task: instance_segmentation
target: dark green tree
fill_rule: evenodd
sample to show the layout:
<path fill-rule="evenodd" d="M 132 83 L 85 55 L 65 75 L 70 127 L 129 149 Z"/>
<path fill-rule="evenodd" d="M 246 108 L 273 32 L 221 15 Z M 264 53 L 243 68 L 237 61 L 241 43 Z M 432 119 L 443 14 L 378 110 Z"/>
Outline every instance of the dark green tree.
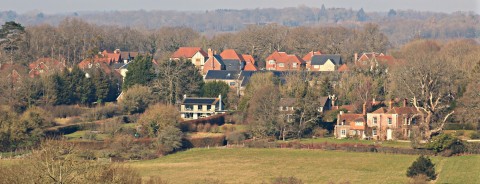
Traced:
<path fill-rule="evenodd" d="M 132 86 L 136 84 L 145 85 L 151 82 L 155 77 L 155 72 L 153 67 L 152 58 L 149 56 L 142 56 L 140 55 L 135 58 L 127 67 L 128 71 L 123 84 L 123 89 L 125 90 Z"/>
<path fill-rule="evenodd" d="M 220 93 L 222 97 L 222 102 L 223 100 L 226 104 L 227 102 L 228 93 L 230 90 L 230 88 L 228 84 L 224 82 L 220 81 L 211 81 L 213 82 L 208 82 L 203 85 L 201 92 L 201 96 L 206 97 L 217 97 Z"/>
<path fill-rule="evenodd" d="M 108 76 L 102 70 L 98 69 L 97 68 L 94 72 L 92 77 L 95 88 L 95 94 L 97 102 L 102 103 L 106 101 L 110 92 L 112 82 Z"/>
<path fill-rule="evenodd" d="M 356 15 L 357 21 L 365 21 L 367 20 L 367 16 L 362 7 L 357 13 Z"/>
<path fill-rule="evenodd" d="M 87 105 L 92 103 L 94 102 L 96 98 L 95 94 L 95 86 L 92 80 L 94 80 L 90 77 L 83 77 L 78 86 L 76 86 L 77 98 L 78 96 L 79 103 Z"/>
<path fill-rule="evenodd" d="M 160 96 L 161 100 L 167 102 L 165 103 L 173 104 L 182 99 L 184 94 L 191 96 L 197 96 L 201 94 L 201 89 L 204 83 L 203 78 L 198 69 L 189 61 L 181 60 L 179 61 L 165 61 L 159 64 L 158 69 L 158 77 L 153 83 L 153 88 L 154 92 Z"/>
<path fill-rule="evenodd" d="M 390 9 L 388 13 L 388 17 L 395 17 L 397 14 L 395 10 L 394 9 Z"/>
<path fill-rule="evenodd" d="M 331 82 L 329 77 L 328 76 L 324 78 L 322 82 L 320 92 L 321 96 L 325 96 L 332 95 L 334 90 Z"/>
<path fill-rule="evenodd" d="M 407 176 L 409 177 L 413 177 L 421 174 L 425 175 L 431 180 L 437 179 L 436 178 L 437 174 L 435 172 L 435 166 L 429 158 L 422 155 L 418 157 L 416 161 L 414 161 L 407 171 Z"/>

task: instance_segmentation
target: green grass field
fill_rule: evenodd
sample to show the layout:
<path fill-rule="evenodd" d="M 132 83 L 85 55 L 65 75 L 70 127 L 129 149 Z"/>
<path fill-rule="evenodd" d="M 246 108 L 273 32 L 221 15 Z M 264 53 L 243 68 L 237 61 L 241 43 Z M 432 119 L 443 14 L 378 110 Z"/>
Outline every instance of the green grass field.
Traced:
<path fill-rule="evenodd" d="M 405 175 L 407 169 L 418 156 L 410 155 L 367 153 L 359 153 L 335 151 L 307 150 L 281 149 L 257 149 L 238 148 L 234 149 L 193 149 L 153 160 L 135 162 L 128 164 L 140 172 L 143 177 L 159 176 L 171 183 L 193 183 L 207 179 L 216 179 L 228 183 L 256 183 L 269 182 L 273 178 L 280 176 L 294 176 L 301 179 L 306 183 L 348 182 L 353 183 L 407 183 L 409 180 Z M 480 155 L 447 158 L 443 157 L 433 157 L 432 159 L 437 165 L 437 172 L 440 172 L 437 183 L 475 183 L 480 181 Z"/>
<path fill-rule="evenodd" d="M 312 143 L 324 143 L 324 142 L 340 144 L 345 143 L 351 143 L 355 144 L 356 143 L 368 145 L 374 145 L 390 147 L 391 147 L 412 148 L 409 142 L 388 141 L 378 142 L 377 142 L 373 140 L 368 140 L 348 139 L 336 139 L 332 137 L 328 137 L 324 138 L 306 139 L 302 139 L 298 141 L 305 144 Z M 279 143 L 280 143 L 284 141 L 279 141 Z M 296 141 L 294 140 L 293 140 L 291 141 Z"/>

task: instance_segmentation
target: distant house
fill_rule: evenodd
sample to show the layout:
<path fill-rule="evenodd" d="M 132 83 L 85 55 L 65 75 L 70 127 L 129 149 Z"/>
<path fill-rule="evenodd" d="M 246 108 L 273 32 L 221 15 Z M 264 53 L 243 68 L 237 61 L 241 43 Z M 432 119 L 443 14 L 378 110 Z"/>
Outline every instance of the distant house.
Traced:
<path fill-rule="evenodd" d="M 238 87 L 241 83 L 240 75 L 241 71 L 233 70 L 235 71 L 223 70 L 208 70 L 204 78 L 204 82 L 220 81 L 224 82 L 230 86 L 232 88 Z"/>
<path fill-rule="evenodd" d="M 0 77 L 2 78 L 6 78 L 9 83 L 13 86 L 16 84 L 17 84 L 21 83 L 24 77 L 27 76 L 28 71 L 27 68 L 19 64 L 11 63 L 0 64 Z"/>
<path fill-rule="evenodd" d="M 225 113 L 224 103 L 222 100 L 222 98 L 220 94 L 217 98 L 192 97 L 190 97 L 184 96 L 180 109 L 181 117 L 182 118 L 186 120 L 192 119 L 196 119 L 208 117 L 216 114 L 220 114 Z"/>
<path fill-rule="evenodd" d="M 246 64 L 246 62 L 242 55 L 237 54 L 234 49 L 225 49 L 220 55 L 225 65 L 225 69 L 228 70 L 232 71 L 235 70 L 243 70 Z"/>
<path fill-rule="evenodd" d="M 122 62 L 121 52 L 120 49 L 117 49 L 112 52 L 105 50 L 102 52 L 101 53 L 101 58 L 105 58 L 106 59 L 101 61 L 105 61 L 109 64 L 108 65 L 115 63 Z"/>
<path fill-rule="evenodd" d="M 320 105 L 318 109 L 318 111 L 322 113 L 326 111 L 331 110 L 333 105 L 334 105 L 334 99 L 333 101 L 332 97 L 326 96 L 324 96 L 319 98 Z"/>
<path fill-rule="evenodd" d="M 44 75 L 48 75 L 56 72 L 60 72 L 64 70 L 65 66 L 65 63 L 55 59 L 51 58 L 41 58 L 37 60 L 36 61 L 29 64 L 29 76 L 32 78 Z"/>
<path fill-rule="evenodd" d="M 405 101 L 403 107 L 391 107 L 386 108 L 382 107 L 371 113 L 367 113 L 367 126 L 371 132 L 372 139 L 383 140 L 395 140 L 399 139 L 404 140 L 408 140 L 410 136 L 413 127 L 418 126 L 418 122 L 421 120 L 422 113 L 413 107 L 407 107 Z"/>
<path fill-rule="evenodd" d="M 279 109 L 280 113 L 285 119 L 287 122 L 293 121 L 293 115 L 295 112 L 295 107 L 297 99 L 295 98 L 281 98 L 279 102 Z"/>
<path fill-rule="evenodd" d="M 334 136 L 339 139 L 344 138 L 359 138 L 364 139 L 367 137 L 366 132 L 366 104 L 364 104 L 363 107 L 363 114 L 345 113 L 342 110 L 337 116 L 337 122 L 334 129 Z"/>
<path fill-rule="evenodd" d="M 208 58 L 207 59 L 208 56 L 206 52 L 204 51 L 199 47 L 180 47 L 177 51 L 176 50 L 170 58 L 170 60 L 178 60 L 182 59 L 182 58 L 190 61 L 201 71 L 203 71 L 203 67 Z"/>
<path fill-rule="evenodd" d="M 311 71 L 336 71 L 343 63 L 340 55 L 322 54 L 324 55 L 315 55 L 313 56 L 311 61 L 311 65 L 309 69 Z"/>
<path fill-rule="evenodd" d="M 306 68 L 309 70 L 311 66 L 311 61 L 313 56 L 315 55 L 319 55 L 323 54 L 319 51 L 311 51 L 305 55 L 302 59 L 306 62 Z"/>
<path fill-rule="evenodd" d="M 219 55 L 218 55 L 210 49 L 208 49 L 208 59 L 205 63 L 202 70 L 204 75 L 210 70 L 226 70 L 226 66 L 221 56 Z M 230 64 L 232 64 L 231 62 Z M 232 67 L 231 65 L 230 67 Z"/>
<path fill-rule="evenodd" d="M 123 63 L 126 64 L 134 60 L 139 54 L 139 52 L 121 52 L 120 54 L 122 60 L 123 58 Z"/>
<path fill-rule="evenodd" d="M 355 53 L 354 58 L 354 63 L 357 67 L 366 69 L 370 70 L 374 70 L 380 66 L 384 66 L 386 71 L 387 72 L 388 72 L 388 68 L 396 66 L 398 64 L 402 63 L 402 61 L 398 60 L 392 56 L 383 54 L 383 53 L 370 52 L 368 53 L 364 53 L 361 55 L 359 57 L 357 53 Z"/>
<path fill-rule="evenodd" d="M 245 66 L 243 70 L 246 71 L 258 71 L 258 69 L 256 65 L 255 66 L 255 61 L 253 57 L 254 56 L 249 55 L 245 55 L 245 54 L 241 56 L 244 58 L 245 62 Z"/>
<path fill-rule="evenodd" d="M 301 58 L 295 55 L 291 55 L 284 53 L 286 52 L 280 52 L 276 51 L 266 58 L 266 68 L 267 70 L 286 71 L 296 71 L 305 69 L 305 65 L 306 65 L 305 61 Z"/>
<path fill-rule="evenodd" d="M 109 65 L 105 62 L 101 62 L 97 60 L 93 59 L 86 59 L 84 60 L 78 64 L 78 67 L 83 70 L 86 71 L 86 70 L 99 69 L 106 73 L 107 74 L 111 74 L 112 72 L 112 70 Z"/>

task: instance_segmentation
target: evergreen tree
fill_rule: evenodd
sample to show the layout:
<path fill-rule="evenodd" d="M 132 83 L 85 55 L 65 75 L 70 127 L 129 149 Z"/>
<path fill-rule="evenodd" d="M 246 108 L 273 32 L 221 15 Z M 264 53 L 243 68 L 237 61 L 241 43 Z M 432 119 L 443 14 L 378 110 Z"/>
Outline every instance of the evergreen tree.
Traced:
<path fill-rule="evenodd" d="M 202 90 L 201 92 L 203 97 L 216 97 L 220 94 L 222 95 L 222 99 L 226 104 L 227 102 L 227 100 L 226 100 L 228 93 L 230 89 L 229 85 L 224 82 L 220 81 L 214 81 L 212 82 L 208 82 L 203 85 Z"/>
<path fill-rule="evenodd" d="M 357 19 L 357 20 L 362 22 L 367 20 L 367 16 L 362 7 L 357 13 L 356 15 Z"/>
<path fill-rule="evenodd" d="M 137 56 L 132 63 L 129 64 L 127 68 L 128 70 L 127 75 L 124 82 L 123 87 L 124 90 L 136 84 L 145 85 L 147 84 L 154 79 L 155 75 L 155 74 L 152 62 L 152 58 L 149 56 Z"/>
<path fill-rule="evenodd" d="M 436 179 L 437 174 L 435 172 L 435 167 L 434 165 L 428 157 L 424 157 L 422 154 L 421 156 L 417 158 L 417 160 L 413 162 L 411 166 L 408 168 L 407 172 L 407 176 L 409 177 L 413 177 L 421 174 L 426 175 L 429 179 L 433 180 Z"/>
<path fill-rule="evenodd" d="M 102 70 L 98 69 L 94 70 L 93 81 L 95 88 L 95 96 L 97 101 L 101 103 L 105 102 L 106 101 L 109 94 L 110 94 L 111 84 L 112 83 L 110 79 Z"/>
<path fill-rule="evenodd" d="M 327 77 L 326 76 L 322 82 L 321 88 L 320 92 L 321 96 L 325 96 L 332 95 L 333 93 L 333 87 L 330 80 L 328 76 Z"/>
<path fill-rule="evenodd" d="M 95 86 L 93 82 L 92 83 L 92 78 L 83 77 L 78 86 L 76 86 L 77 97 L 79 101 L 78 102 L 82 104 L 86 104 L 86 105 L 90 104 L 95 101 L 96 97 L 95 99 Z"/>

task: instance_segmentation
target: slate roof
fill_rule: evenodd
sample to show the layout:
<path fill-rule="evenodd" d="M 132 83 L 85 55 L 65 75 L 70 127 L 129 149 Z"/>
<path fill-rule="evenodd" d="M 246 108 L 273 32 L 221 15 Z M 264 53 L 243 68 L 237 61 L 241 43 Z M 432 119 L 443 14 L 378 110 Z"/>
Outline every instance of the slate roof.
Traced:
<path fill-rule="evenodd" d="M 241 60 L 233 59 L 225 59 L 221 58 L 223 59 L 224 66 L 225 64 L 225 69 L 228 70 L 242 70 L 244 67 L 244 62 L 239 61 Z"/>
<path fill-rule="evenodd" d="M 311 51 L 305 55 L 302 59 L 306 61 L 311 61 L 311 58 L 315 55 L 319 55 L 323 54 L 319 51 Z"/>
<path fill-rule="evenodd" d="M 188 97 L 183 100 L 182 104 L 191 104 L 210 105 L 214 105 L 218 103 L 219 99 L 217 98 L 208 98 L 192 97 Z"/>
<path fill-rule="evenodd" d="M 236 71 L 222 70 L 208 70 L 205 77 L 206 80 L 210 79 L 225 80 L 234 80 L 238 78 L 240 71 L 234 70 Z"/>
<path fill-rule="evenodd" d="M 319 98 L 320 104 L 321 106 L 325 106 L 325 103 L 326 105 L 329 99 L 329 97 L 327 96 L 323 96 Z"/>
<path fill-rule="evenodd" d="M 246 87 L 246 86 L 248 83 L 250 79 L 253 75 L 254 73 L 255 75 L 256 71 L 241 71 L 240 75 L 240 79 L 242 79 L 241 87 Z"/>
<path fill-rule="evenodd" d="M 341 65 L 342 63 L 341 55 L 334 55 L 328 54 L 325 54 L 321 55 L 314 55 L 312 58 L 311 65 L 324 65 L 329 59 L 336 65 Z"/>

